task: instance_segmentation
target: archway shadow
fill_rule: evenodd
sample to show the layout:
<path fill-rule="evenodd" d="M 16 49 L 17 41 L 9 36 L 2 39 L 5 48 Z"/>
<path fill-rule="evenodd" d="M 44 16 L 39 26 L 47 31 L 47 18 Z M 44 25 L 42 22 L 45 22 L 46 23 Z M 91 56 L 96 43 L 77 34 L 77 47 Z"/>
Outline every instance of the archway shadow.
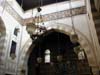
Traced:
<path fill-rule="evenodd" d="M 83 64 L 85 62 L 81 62 L 79 63 L 78 56 L 74 51 L 74 47 L 79 46 L 79 43 L 73 44 L 71 41 L 69 36 L 65 34 L 54 30 L 50 30 L 50 31 L 45 33 L 38 38 L 34 41 L 33 42 L 34 45 L 35 43 L 35 47 L 33 48 L 28 60 L 28 75 L 79 75 L 80 71 L 79 72 L 79 67 L 82 67 L 78 64 L 82 64 L 81 63 Z M 51 57 L 50 56 L 50 61 L 49 63 L 45 63 L 45 50 L 48 49 L 49 49 L 51 53 L 50 55 Z M 43 58 L 42 59 L 41 63 L 38 63 L 37 58 L 39 57 Z M 87 59 L 85 60 L 86 62 L 86 66 L 89 66 Z M 59 59 L 57 58 L 59 55 L 62 56 L 60 60 L 60 57 Z"/>

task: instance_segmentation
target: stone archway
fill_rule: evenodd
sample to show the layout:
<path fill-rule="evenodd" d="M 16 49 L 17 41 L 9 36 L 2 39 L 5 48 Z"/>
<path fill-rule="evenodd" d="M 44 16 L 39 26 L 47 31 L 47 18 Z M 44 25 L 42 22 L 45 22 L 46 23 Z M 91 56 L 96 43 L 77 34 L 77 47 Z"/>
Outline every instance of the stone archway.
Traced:
<path fill-rule="evenodd" d="M 59 66 L 63 64 L 66 65 L 67 65 L 68 62 L 72 63 L 70 64 L 74 63 L 73 65 L 75 68 L 77 68 L 76 65 L 78 59 L 77 57 L 77 53 L 76 55 L 73 49 L 73 47 L 77 46 L 79 44 L 73 44 L 71 41 L 69 36 L 64 34 L 64 33 L 59 32 L 59 30 L 55 30 L 53 29 L 49 30 L 42 34 L 38 39 L 33 42 L 33 45 L 35 42 L 35 46 L 32 51 L 29 57 L 28 62 L 28 75 L 32 75 L 30 74 L 35 75 L 59 75 L 60 72 L 62 75 L 70 73 L 67 71 L 68 67 L 67 66 L 66 69 L 63 69 L 60 67 Z M 49 49 L 51 53 L 51 61 L 47 63 L 45 63 L 45 58 L 44 60 L 45 54 L 45 50 L 46 50 Z M 42 61 L 40 64 L 37 62 L 37 58 L 40 57 L 41 57 Z M 74 69 L 74 74 L 77 75 L 76 73 L 78 73 L 77 70 L 77 69 Z M 76 59 L 75 61 L 73 60 Z M 64 67 L 65 68 L 63 65 L 62 67 Z M 39 71 L 40 69 L 40 73 Z"/>
<path fill-rule="evenodd" d="M 89 65 L 92 67 L 92 66 L 97 66 L 96 59 L 95 59 L 94 49 L 91 43 L 89 42 L 89 40 L 86 38 L 86 36 L 83 35 L 80 31 L 76 30 L 79 37 L 79 41 L 78 42 L 80 43 L 81 46 L 82 46 L 82 48 L 84 48 L 84 50 L 88 59 Z M 31 47 L 30 47 L 30 44 L 32 43 L 31 39 L 28 40 L 27 44 L 24 46 L 24 48 L 23 48 L 22 56 L 21 56 L 20 61 L 21 61 L 21 64 L 19 66 L 20 71 L 21 69 L 24 69 L 27 70 L 27 61 L 28 61 L 28 58 L 31 52 Z M 65 26 L 65 25 L 57 25 L 55 24 L 55 25 L 52 25 L 47 27 L 48 30 L 54 29 L 57 30 L 65 34 L 70 36 L 72 32 L 72 27 L 69 26 L 67 25 Z M 34 44 L 33 44 L 33 47 L 34 47 Z M 30 48 L 29 47 L 30 47 Z M 28 49 L 29 48 L 29 49 Z"/>
<path fill-rule="evenodd" d="M 3 72 L 4 67 L 1 68 L 1 66 L 4 66 L 4 63 L 5 59 L 4 61 L 6 47 L 6 28 L 4 23 L 2 17 L 0 17 L 0 44 L 1 42 L 0 47 L 0 70 L 3 70 L 1 71 L 0 72 L 1 75 Z"/>

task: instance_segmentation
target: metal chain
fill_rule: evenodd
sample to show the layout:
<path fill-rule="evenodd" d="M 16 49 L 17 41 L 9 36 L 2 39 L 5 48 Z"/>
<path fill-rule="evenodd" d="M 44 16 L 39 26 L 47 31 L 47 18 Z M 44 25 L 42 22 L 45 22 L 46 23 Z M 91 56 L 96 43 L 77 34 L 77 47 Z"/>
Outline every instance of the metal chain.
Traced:
<path fill-rule="evenodd" d="M 42 58 L 41 57 L 41 48 L 40 44 L 40 40 L 39 38 L 38 45 L 39 48 L 38 57 Z M 38 23 L 40 23 L 41 18 L 40 17 L 40 12 L 38 10 Z M 39 0 L 39 7 L 38 8 L 42 7 L 41 6 L 41 2 L 42 4 L 41 0 Z M 39 31 L 40 33 L 40 28 Z M 39 26 L 40 26 L 41 25 L 39 25 Z"/>
<path fill-rule="evenodd" d="M 73 15 L 72 8 L 71 0 L 69 2 L 69 8 L 70 6 L 69 10 L 70 8 L 70 13 L 72 25 L 72 28 L 75 34 L 76 34 L 74 23 Z"/>

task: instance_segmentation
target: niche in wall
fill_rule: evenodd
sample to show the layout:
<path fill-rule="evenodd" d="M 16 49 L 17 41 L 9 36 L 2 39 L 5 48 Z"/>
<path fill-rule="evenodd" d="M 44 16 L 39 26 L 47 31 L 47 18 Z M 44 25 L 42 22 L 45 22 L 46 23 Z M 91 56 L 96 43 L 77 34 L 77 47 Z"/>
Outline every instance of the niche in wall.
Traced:
<path fill-rule="evenodd" d="M 10 52 L 10 56 L 13 60 L 16 56 L 16 47 L 17 43 L 14 41 L 12 41 Z"/>

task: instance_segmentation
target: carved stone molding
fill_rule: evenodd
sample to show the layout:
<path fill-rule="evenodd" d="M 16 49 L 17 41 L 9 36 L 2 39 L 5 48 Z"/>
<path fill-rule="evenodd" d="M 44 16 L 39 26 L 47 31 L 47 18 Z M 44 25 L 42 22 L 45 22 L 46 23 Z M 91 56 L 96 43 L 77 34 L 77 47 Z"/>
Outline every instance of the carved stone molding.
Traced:
<path fill-rule="evenodd" d="M 21 24 L 23 25 L 23 20 L 19 14 L 12 8 L 10 4 L 6 1 L 5 4 L 5 9 L 3 10 L 5 10 L 12 16 Z"/>
<path fill-rule="evenodd" d="M 42 17 L 44 22 L 47 21 L 55 20 L 64 18 L 69 17 L 71 17 L 71 15 L 70 11 L 72 10 L 72 14 L 73 16 L 83 14 L 87 13 L 86 12 L 86 7 L 84 6 L 82 7 L 74 8 L 70 10 L 71 9 L 62 11 L 49 14 L 43 15 Z M 29 19 L 25 19 L 24 21 L 26 24 L 32 22 L 33 20 L 37 20 L 37 18 L 27 18 Z"/>
<path fill-rule="evenodd" d="M 85 35 L 78 30 L 75 32 L 77 32 L 79 39 L 79 41 L 78 41 L 80 44 L 83 49 L 84 47 L 84 50 L 86 54 L 89 64 L 90 67 L 91 65 L 91 69 L 92 68 L 94 73 L 97 73 L 98 72 L 98 68 L 95 69 L 93 66 L 98 66 L 96 62 L 95 55 L 94 53 L 92 44 Z M 32 49 L 35 45 L 33 43 L 33 46 L 29 45 L 30 42 L 32 42 L 32 40 L 30 40 L 30 37 L 29 39 L 23 48 L 21 55 L 20 63 L 18 64 L 26 66 L 26 70 L 27 70 L 27 66 L 28 58 L 30 54 Z M 72 32 L 72 27 L 64 25 L 58 24 L 60 25 L 53 24 L 55 25 L 52 24 L 48 26 L 47 29 L 50 30 L 49 27 L 51 27 L 51 29 L 56 29 L 61 32 L 65 34 L 70 36 Z M 21 63 L 22 62 L 24 63 Z"/>

